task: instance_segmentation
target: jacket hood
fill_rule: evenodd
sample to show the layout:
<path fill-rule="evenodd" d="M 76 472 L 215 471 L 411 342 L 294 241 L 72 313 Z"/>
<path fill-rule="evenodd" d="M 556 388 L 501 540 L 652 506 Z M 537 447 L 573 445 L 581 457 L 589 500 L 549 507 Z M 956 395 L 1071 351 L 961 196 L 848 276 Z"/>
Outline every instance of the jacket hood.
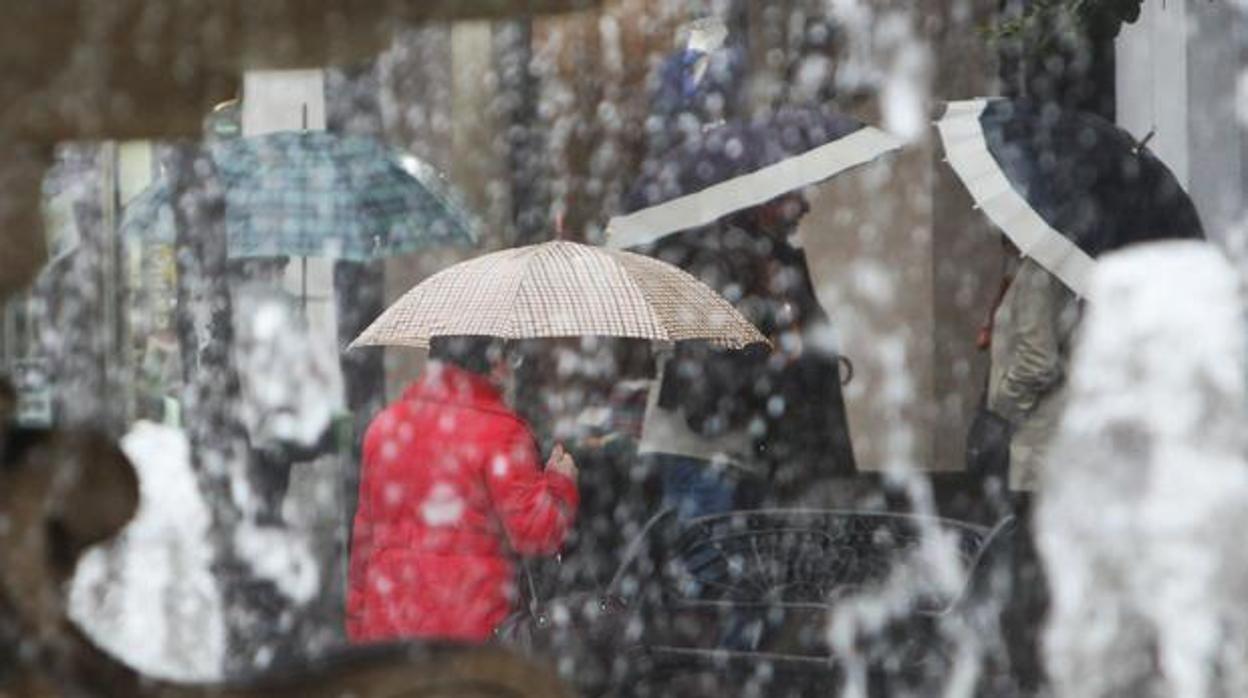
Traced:
<path fill-rule="evenodd" d="M 501 391 L 486 377 L 463 369 L 450 363 L 438 361 L 431 361 L 420 378 L 407 389 L 403 396 L 404 400 L 431 401 L 460 406 L 493 411 L 509 412 L 504 402 Z"/>

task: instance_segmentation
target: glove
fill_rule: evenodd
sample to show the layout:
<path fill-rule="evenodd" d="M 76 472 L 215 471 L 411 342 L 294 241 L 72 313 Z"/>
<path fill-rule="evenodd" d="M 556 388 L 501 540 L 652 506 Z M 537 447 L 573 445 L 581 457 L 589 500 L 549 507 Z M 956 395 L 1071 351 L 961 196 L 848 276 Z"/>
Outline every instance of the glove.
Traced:
<path fill-rule="evenodd" d="M 1009 449 L 1013 428 L 1009 421 L 986 408 L 980 408 L 972 422 L 967 438 L 966 459 L 967 473 L 977 477 L 999 476 L 1003 478 L 1007 475 L 1009 466 Z"/>

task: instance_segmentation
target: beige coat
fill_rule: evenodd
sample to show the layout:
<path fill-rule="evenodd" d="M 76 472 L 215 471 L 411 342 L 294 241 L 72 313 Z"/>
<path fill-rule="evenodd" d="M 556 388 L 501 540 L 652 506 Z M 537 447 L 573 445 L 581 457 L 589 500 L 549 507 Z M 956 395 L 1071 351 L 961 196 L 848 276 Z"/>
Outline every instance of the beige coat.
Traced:
<path fill-rule="evenodd" d="M 1031 259 L 1023 260 L 995 316 L 992 338 L 988 408 L 1008 421 L 1014 429 L 1010 449 L 1010 490 L 1030 491 L 1035 489 L 1045 453 L 1055 431 L 1064 405 L 1072 336 L 1080 318 L 1081 308 L 1078 297 L 1054 276 Z"/>

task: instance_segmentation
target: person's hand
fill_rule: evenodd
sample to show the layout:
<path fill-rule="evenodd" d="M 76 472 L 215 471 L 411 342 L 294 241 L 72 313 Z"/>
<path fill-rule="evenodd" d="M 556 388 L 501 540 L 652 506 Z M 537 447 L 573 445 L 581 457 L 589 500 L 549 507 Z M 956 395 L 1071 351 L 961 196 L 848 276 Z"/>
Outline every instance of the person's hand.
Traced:
<path fill-rule="evenodd" d="M 547 469 L 561 474 L 571 479 L 577 479 L 578 470 L 574 460 L 570 454 L 566 452 L 562 443 L 557 443 L 554 448 L 546 465 Z"/>

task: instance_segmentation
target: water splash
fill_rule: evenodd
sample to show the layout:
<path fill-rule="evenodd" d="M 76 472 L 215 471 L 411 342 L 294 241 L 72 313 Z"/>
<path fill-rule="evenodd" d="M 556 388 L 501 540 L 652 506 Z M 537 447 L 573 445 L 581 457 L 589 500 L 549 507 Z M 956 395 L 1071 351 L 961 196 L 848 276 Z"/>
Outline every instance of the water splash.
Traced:
<path fill-rule="evenodd" d="M 1126 695 L 1195 697 L 1245 694 L 1248 689 L 1248 613 L 1243 602 L 1248 583 L 1240 533 L 1248 522 L 1248 467 L 1244 460 L 1245 382 L 1245 330 L 1240 279 L 1217 249 L 1200 243 L 1169 243 L 1124 252 L 1101 261 L 1071 378 L 1071 401 L 1044 475 L 1039 520 L 1039 543 L 1053 592 L 1046 641 L 1047 663 L 1056 694 L 1076 698 Z"/>

